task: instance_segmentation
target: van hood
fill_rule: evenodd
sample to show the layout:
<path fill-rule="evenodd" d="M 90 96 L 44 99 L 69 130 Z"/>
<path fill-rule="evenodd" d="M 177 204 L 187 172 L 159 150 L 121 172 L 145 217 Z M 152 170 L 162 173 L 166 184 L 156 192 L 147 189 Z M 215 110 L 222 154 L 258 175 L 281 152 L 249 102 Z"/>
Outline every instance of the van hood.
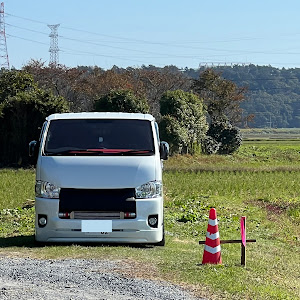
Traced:
<path fill-rule="evenodd" d="M 96 156 L 89 157 L 85 156 L 64 156 L 60 157 L 54 156 L 44 156 L 41 161 L 40 165 L 40 169 L 37 175 L 37 180 L 41 180 L 50 182 L 62 188 L 102 189 L 119 188 L 134 188 L 149 181 L 157 180 L 161 180 L 161 176 L 156 176 L 162 173 L 156 169 L 160 168 L 160 162 L 156 161 L 155 156 Z"/>

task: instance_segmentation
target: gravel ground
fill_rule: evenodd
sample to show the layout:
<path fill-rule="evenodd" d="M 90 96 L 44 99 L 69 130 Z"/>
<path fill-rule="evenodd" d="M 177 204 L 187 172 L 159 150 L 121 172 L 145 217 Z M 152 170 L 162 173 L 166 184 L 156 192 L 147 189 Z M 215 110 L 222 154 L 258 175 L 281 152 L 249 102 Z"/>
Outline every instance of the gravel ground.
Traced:
<path fill-rule="evenodd" d="M 163 281 L 135 278 L 119 272 L 127 266 L 121 261 L 96 260 L 88 259 L 40 260 L 28 258 L 11 258 L 5 257 L 0 259 L 0 299 L 20 300 L 39 299 L 45 300 L 84 299 L 126 300 L 137 299 L 161 300 L 178 299 L 191 300 L 200 299 L 193 296 L 178 286 Z"/>

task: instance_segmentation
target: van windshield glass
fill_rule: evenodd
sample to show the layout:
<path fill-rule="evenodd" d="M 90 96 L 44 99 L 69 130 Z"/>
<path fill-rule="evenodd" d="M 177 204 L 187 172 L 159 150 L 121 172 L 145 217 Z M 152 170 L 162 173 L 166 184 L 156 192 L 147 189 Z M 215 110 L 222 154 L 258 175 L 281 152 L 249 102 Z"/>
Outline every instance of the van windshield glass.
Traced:
<path fill-rule="evenodd" d="M 48 156 L 61 155 L 154 155 L 154 144 L 152 130 L 150 121 L 144 120 L 102 119 L 70 119 L 68 120 L 54 120 L 50 122 L 44 148 L 44 154 Z"/>

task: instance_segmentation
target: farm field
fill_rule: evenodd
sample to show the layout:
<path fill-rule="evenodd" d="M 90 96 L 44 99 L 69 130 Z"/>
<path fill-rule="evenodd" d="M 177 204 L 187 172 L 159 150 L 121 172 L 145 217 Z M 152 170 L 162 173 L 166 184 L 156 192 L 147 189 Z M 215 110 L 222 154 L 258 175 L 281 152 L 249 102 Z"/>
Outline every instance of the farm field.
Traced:
<path fill-rule="evenodd" d="M 266 140 L 270 139 L 281 140 L 285 140 L 300 139 L 300 128 L 249 128 L 247 129 L 241 129 L 241 132 L 245 141 L 245 139 Z"/>
<path fill-rule="evenodd" d="M 34 199 L 34 170 L 13 169 L 0 169 L 0 255 L 40 258 L 108 258 L 132 262 L 137 271 L 132 276 L 151 278 L 159 278 L 184 285 L 193 291 L 196 295 L 214 299 L 300 299 L 300 279 L 299 275 L 300 255 L 300 140 L 269 140 L 246 140 L 238 152 L 230 156 L 173 156 L 164 165 L 166 246 L 153 248 L 149 247 L 102 245 L 95 246 L 87 245 L 56 245 L 41 247 L 35 246 L 33 236 L 34 232 L 32 199 Z M 247 263 L 246 268 L 240 266 L 240 244 L 221 244 L 222 265 L 201 265 L 203 250 L 203 245 L 199 245 L 198 241 L 205 240 L 210 207 L 215 207 L 218 215 L 220 239 L 240 239 L 239 220 L 242 215 L 247 216 L 247 238 L 256 239 L 256 243 L 247 244 Z"/>

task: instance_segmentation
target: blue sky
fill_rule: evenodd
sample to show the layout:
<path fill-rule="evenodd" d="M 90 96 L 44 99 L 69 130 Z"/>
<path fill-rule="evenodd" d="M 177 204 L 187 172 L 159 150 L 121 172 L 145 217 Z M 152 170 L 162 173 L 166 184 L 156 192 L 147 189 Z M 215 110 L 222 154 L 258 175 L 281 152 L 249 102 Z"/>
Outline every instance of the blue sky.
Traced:
<path fill-rule="evenodd" d="M 148 65 L 162 67 L 166 65 L 174 65 L 181 68 L 196 68 L 200 65 L 211 64 L 252 63 L 258 65 L 269 65 L 288 68 L 300 67 L 300 0 L 254 0 L 250 1 L 224 0 L 207 1 L 197 0 L 89 0 L 85 1 L 71 0 L 4 0 L 7 46 L 10 65 L 20 69 L 32 59 L 41 60 L 48 64 L 50 56 L 49 51 L 50 41 L 48 24 L 60 24 L 58 30 L 59 62 L 69 67 L 80 65 L 97 66 L 108 69 L 115 65 L 122 67 Z"/>

